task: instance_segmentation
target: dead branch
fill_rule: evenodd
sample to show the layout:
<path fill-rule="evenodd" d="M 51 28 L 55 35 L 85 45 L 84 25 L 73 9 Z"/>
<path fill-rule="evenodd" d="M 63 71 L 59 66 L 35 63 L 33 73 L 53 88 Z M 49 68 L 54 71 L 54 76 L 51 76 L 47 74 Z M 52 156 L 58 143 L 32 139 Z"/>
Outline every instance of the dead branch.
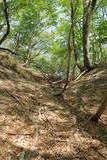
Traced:
<path fill-rule="evenodd" d="M 11 50 L 7 48 L 0 47 L 0 50 L 9 52 L 14 55 L 17 55 L 17 53 L 16 53 Z"/>
<path fill-rule="evenodd" d="M 7 89 L 3 88 L 4 93 L 5 92 L 14 99 L 15 99 L 16 103 L 17 102 L 22 106 L 23 106 L 21 102 L 20 102 L 18 98 L 8 91 Z"/>
<path fill-rule="evenodd" d="M 86 75 L 84 74 L 88 71 L 86 70 L 85 70 L 74 80 L 76 81 L 80 79 L 83 75 Z"/>

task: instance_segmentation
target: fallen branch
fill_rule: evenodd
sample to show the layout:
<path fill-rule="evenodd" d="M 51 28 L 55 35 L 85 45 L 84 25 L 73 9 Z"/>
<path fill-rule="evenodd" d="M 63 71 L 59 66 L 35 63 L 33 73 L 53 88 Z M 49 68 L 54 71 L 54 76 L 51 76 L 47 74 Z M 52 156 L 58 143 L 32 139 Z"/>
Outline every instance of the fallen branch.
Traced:
<path fill-rule="evenodd" d="M 3 88 L 4 93 L 5 92 L 14 99 L 15 99 L 16 103 L 17 102 L 22 106 L 23 106 L 19 99 L 7 90 L 8 89 Z"/>
<path fill-rule="evenodd" d="M 74 80 L 76 81 L 80 79 L 83 75 L 86 75 L 84 74 L 88 71 L 86 70 L 85 70 Z"/>

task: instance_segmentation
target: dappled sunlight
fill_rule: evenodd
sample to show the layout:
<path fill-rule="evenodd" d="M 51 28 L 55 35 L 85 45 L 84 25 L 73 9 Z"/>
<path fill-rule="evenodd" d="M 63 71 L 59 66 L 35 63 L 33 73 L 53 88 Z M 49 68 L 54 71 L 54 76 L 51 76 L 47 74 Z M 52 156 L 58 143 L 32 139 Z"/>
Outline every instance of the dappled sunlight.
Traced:
<path fill-rule="evenodd" d="M 2 157 L 7 157 L 12 154 L 15 158 L 20 157 L 24 154 L 27 155 L 31 158 L 38 159 L 39 156 L 41 160 L 43 159 L 56 160 L 56 158 L 67 160 L 75 159 L 78 154 L 79 159 L 85 155 L 90 159 L 90 154 L 97 157 L 100 155 L 93 149 L 96 148 L 101 152 L 99 153 L 106 155 L 107 146 L 106 146 L 101 149 L 101 145 L 106 145 L 106 135 L 107 131 L 106 126 L 107 122 L 107 118 L 106 111 L 102 116 L 99 126 L 92 127 L 94 126 L 90 123 L 84 126 L 85 121 L 87 120 L 92 113 L 95 113 L 100 104 L 102 97 L 101 93 L 97 93 L 96 85 L 92 85 L 96 88 L 90 87 L 92 84 L 96 82 L 94 78 L 93 82 L 89 81 L 87 86 L 87 80 L 91 80 L 90 76 L 85 79 L 81 80 L 81 84 L 79 81 L 75 82 L 76 84 L 69 86 L 67 90 L 62 97 L 54 97 L 51 89 L 48 83 L 43 78 L 39 73 L 32 73 L 35 72 L 28 69 L 25 69 L 28 76 L 20 76 L 15 79 L 15 76 L 20 73 L 14 74 L 14 73 L 13 69 L 11 74 L 15 75 L 8 78 L 10 79 L 1 78 L 0 81 L 0 131 L 0 153 L 3 149 Z M 103 85 L 102 82 L 99 86 L 103 93 Z M 97 77 L 104 73 L 101 71 L 99 74 L 96 72 Z M 30 77 L 34 76 L 33 81 L 28 80 Z M 22 70 L 23 74 L 26 72 Z M 10 74 L 11 70 L 7 73 Z M 30 76 L 28 75 L 32 72 Z M 40 77 L 42 79 L 39 81 Z"/>
<path fill-rule="evenodd" d="M 0 0 L 0 160 L 107 160 L 107 0 L 98 1 L 96 0 Z"/>

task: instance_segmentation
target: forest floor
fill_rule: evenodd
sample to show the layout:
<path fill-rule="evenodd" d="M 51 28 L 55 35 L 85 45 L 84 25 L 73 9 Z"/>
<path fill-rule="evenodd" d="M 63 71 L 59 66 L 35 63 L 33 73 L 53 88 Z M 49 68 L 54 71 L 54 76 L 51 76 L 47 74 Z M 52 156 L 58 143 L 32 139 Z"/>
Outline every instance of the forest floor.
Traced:
<path fill-rule="evenodd" d="M 0 53 L 0 160 L 107 160 L 107 113 L 105 112 L 97 124 L 89 122 L 88 120 L 92 114 L 94 114 L 100 105 L 103 98 L 104 94 L 107 94 L 107 65 L 98 67 L 92 71 L 88 73 L 79 80 L 71 83 L 67 89 L 63 97 L 53 96 L 53 90 L 47 81 L 42 74 L 28 68 L 24 68 L 18 61 L 4 53 Z"/>

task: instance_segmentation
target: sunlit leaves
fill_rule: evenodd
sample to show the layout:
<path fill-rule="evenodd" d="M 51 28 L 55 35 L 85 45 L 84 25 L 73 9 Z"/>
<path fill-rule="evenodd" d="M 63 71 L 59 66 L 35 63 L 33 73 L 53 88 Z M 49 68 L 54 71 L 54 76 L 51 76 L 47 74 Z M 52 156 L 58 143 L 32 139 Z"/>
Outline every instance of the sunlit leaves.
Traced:
<path fill-rule="evenodd" d="M 17 51 L 21 58 L 25 60 L 29 48 L 31 56 L 33 58 L 32 63 L 36 62 L 36 59 L 40 65 L 43 63 L 45 67 L 54 70 L 64 70 L 66 67 L 67 42 L 71 21 L 71 11 L 70 0 L 8 0 L 9 16 L 11 27 L 11 32 L 9 36 L 5 45 L 12 49 Z M 101 46 L 106 44 L 107 34 L 107 19 L 106 21 L 107 15 L 107 0 L 103 0 L 98 3 L 96 8 L 95 13 L 92 18 L 92 23 L 90 27 L 90 55 L 98 56 Z M 79 62 L 80 64 L 83 55 L 82 38 L 82 34 L 83 12 L 83 0 L 79 0 L 75 17 L 75 32 L 76 44 L 78 48 Z M 1 26 L 5 22 L 3 14 L 3 5 L 2 0 L 0 0 L 0 15 L 1 13 L 0 22 Z M 77 0 L 72 0 L 75 7 Z M 74 63 L 74 59 L 72 58 L 72 64 Z M 37 58 L 36 56 L 39 52 L 39 56 Z M 106 55 L 105 50 L 106 52 L 105 48 L 104 54 Z"/>

